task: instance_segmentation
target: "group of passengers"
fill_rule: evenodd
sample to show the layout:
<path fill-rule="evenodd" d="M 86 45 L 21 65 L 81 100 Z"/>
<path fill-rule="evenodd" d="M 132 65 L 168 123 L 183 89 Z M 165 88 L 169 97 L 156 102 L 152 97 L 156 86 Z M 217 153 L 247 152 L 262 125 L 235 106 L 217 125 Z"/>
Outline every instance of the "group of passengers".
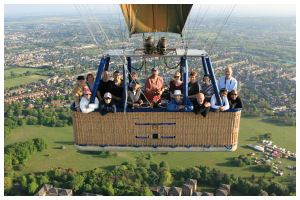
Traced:
<path fill-rule="evenodd" d="M 237 91 L 237 80 L 232 75 L 232 67 L 225 67 L 225 75 L 218 80 L 218 84 L 221 101 L 221 105 L 218 104 L 212 83 L 209 75 L 203 75 L 202 84 L 198 82 L 197 72 L 193 71 L 190 73 L 188 87 L 188 96 L 185 100 L 183 97 L 183 83 L 180 72 L 176 72 L 169 84 L 169 90 L 165 92 L 165 87 L 163 78 L 159 74 L 157 67 L 151 69 L 151 76 L 146 79 L 144 90 L 142 90 L 142 86 L 138 80 L 138 76 L 136 72 L 132 72 L 130 75 L 130 81 L 127 92 L 127 106 L 132 109 L 141 107 L 144 105 L 152 107 L 161 107 L 165 99 L 169 99 L 166 105 L 167 111 L 194 111 L 195 114 L 200 114 L 205 117 L 206 117 L 210 110 L 218 111 L 225 111 L 231 108 L 242 108 L 242 103 Z M 74 90 L 75 109 L 78 111 L 90 112 L 96 108 L 99 108 L 99 112 L 103 115 L 116 112 L 118 108 L 122 108 L 124 100 L 123 81 L 120 72 L 117 70 L 113 72 L 113 80 L 110 79 L 110 71 L 105 71 L 103 72 L 99 87 L 97 89 L 97 98 L 95 98 L 95 104 L 99 105 L 98 107 L 91 104 L 89 102 L 94 86 L 94 76 L 90 73 L 87 75 L 85 80 L 84 76 L 77 76 L 78 83 Z M 84 99 L 85 106 L 81 106 L 81 99 Z M 167 92 L 167 95 L 162 95 Z"/>

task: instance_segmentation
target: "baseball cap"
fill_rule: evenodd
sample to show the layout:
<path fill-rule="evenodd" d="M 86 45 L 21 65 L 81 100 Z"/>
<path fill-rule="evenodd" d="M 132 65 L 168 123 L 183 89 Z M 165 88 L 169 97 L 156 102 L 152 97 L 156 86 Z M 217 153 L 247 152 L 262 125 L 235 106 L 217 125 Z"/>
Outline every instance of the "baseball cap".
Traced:
<path fill-rule="evenodd" d="M 111 100 L 112 97 L 111 93 L 107 92 L 104 94 L 104 98 L 110 98 Z"/>

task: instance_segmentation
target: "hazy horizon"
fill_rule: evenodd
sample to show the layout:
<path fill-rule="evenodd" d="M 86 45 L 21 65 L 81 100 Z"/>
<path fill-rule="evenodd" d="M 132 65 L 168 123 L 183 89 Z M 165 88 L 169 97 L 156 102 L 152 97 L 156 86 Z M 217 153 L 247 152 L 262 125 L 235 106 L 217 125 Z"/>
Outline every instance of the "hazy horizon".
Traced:
<path fill-rule="evenodd" d="M 28 5 L 30 4 L 5 4 L 4 7 L 4 17 L 6 18 L 38 16 L 72 15 L 76 15 L 80 16 L 81 9 L 92 9 L 92 12 L 108 14 L 106 13 L 116 14 L 121 13 L 118 4 L 107 5 L 99 4 L 95 5 L 89 4 L 74 5 L 70 4 L 61 5 L 53 4 L 35 4 Z M 296 17 L 296 5 L 236 5 L 234 12 L 232 13 L 232 17 Z M 213 5 L 205 4 L 207 5 L 194 4 L 192 12 L 193 13 L 199 9 L 201 9 L 200 12 L 204 12 L 209 6 L 209 11 L 206 15 L 211 16 L 218 15 L 222 9 L 229 10 L 232 5 Z"/>

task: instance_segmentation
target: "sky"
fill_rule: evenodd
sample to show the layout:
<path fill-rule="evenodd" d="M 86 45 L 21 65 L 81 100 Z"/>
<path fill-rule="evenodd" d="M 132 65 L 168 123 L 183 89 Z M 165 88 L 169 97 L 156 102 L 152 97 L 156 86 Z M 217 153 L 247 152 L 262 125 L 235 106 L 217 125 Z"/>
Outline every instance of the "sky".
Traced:
<path fill-rule="evenodd" d="M 68 5 L 54 5 L 56 4 L 49 5 L 45 4 L 41 5 L 33 4 L 35 5 L 25 4 L 27 5 L 15 4 L 13 5 L 5 4 L 4 8 L 4 12 L 5 18 L 17 17 L 36 16 L 59 15 L 80 15 L 78 10 L 78 6 L 70 4 Z M 232 15 L 232 16 L 247 17 L 296 17 L 296 5 L 237 5 Z M 92 7 L 94 11 L 101 13 L 114 12 L 121 12 L 117 4 L 113 5 L 88 5 L 88 7 Z M 210 12 L 212 15 L 214 9 L 217 11 L 221 7 L 225 5 L 210 5 Z M 200 7 L 200 5 L 196 5 L 195 9 Z"/>

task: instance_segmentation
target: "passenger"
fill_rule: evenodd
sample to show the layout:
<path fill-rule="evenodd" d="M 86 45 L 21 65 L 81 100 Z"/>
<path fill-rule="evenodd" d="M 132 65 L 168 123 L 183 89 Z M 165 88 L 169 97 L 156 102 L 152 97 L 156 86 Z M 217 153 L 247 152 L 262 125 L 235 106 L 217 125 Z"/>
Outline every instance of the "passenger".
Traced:
<path fill-rule="evenodd" d="M 92 90 L 93 92 L 94 82 L 94 75 L 92 73 L 88 73 L 86 77 L 86 82 L 91 92 Z"/>
<path fill-rule="evenodd" d="M 111 87 L 113 83 L 112 79 L 111 81 L 110 79 L 110 75 L 109 71 L 104 71 L 102 75 L 102 80 L 100 82 L 100 86 L 98 87 L 97 96 L 100 102 L 101 100 L 102 102 L 105 93 L 109 92 L 111 91 Z"/>
<path fill-rule="evenodd" d="M 77 77 L 77 83 L 74 89 L 73 90 L 73 95 L 75 106 L 76 111 L 80 111 L 80 101 L 81 99 L 84 95 L 84 89 L 88 88 L 88 86 L 86 85 L 84 76 L 81 76 L 81 75 Z"/>
<path fill-rule="evenodd" d="M 237 90 L 232 90 L 228 95 L 228 99 L 230 107 L 230 108 L 235 109 L 239 109 L 243 108 L 242 102 L 239 96 L 238 95 L 238 94 Z"/>
<path fill-rule="evenodd" d="M 116 106 L 112 101 L 112 94 L 108 92 L 104 94 L 104 98 L 102 99 L 105 99 L 101 102 L 99 111 L 101 115 L 106 115 L 108 113 L 115 113 L 116 111 Z"/>
<path fill-rule="evenodd" d="M 163 94 L 164 90 L 164 82 L 162 77 L 158 76 L 158 72 L 157 68 L 152 68 L 151 72 L 152 74 L 151 76 L 146 79 L 145 86 L 145 95 L 148 101 L 150 102 L 151 106 L 155 106 L 158 105 L 161 99 L 161 95 Z"/>
<path fill-rule="evenodd" d="M 131 87 L 131 83 L 136 82 L 138 82 L 138 76 L 136 72 L 132 72 L 131 75 L 131 82 L 129 86 L 130 87 Z M 141 86 L 139 82 L 136 86 L 138 87 L 136 88 L 141 88 Z"/>
<path fill-rule="evenodd" d="M 228 92 L 231 92 L 232 90 L 236 90 L 238 84 L 236 79 L 232 77 L 232 68 L 229 66 L 225 68 L 225 76 L 223 76 L 219 79 L 218 84 L 219 88 L 223 88 L 227 89 Z"/>
<path fill-rule="evenodd" d="M 213 85 L 211 84 L 210 77 L 209 75 L 204 75 L 203 78 L 203 80 L 201 88 L 202 91 L 205 96 L 205 97 L 209 102 L 211 98 L 214 93 Z"/>
<path fill-rule="evenodd" d="M 184 103 L 182 99 L 182 95 L 181 90 L 175 90 L 173 96 L 174 94 L 174 99 L 171 100 L 167 105 L 167 111 L 191 111 L 193 110 L 193 106 L 190 100 L 187 97 L 187 105 L 184 105 Z"/>
<path fill-rule="evenodd" d="M 139 83 L 137 81 L 135 81 L 131 83 L 131 87 L 129 89 L 128 94 L 128 98 L 127 102 L 129 107 L 131 108 L 135 108 L 139 107 L 143 104 L 143 100 L 140 98 L 142 97 L 141 93 L 141 89 L 139 87 L 138 89 Z"/>
<path fill-rule="evenodd" d="M 211 101 L 211 106 L 214 110 L 215 108 L 215 112 L 224 111 L 228 110 L 230 108 L 227 96 L 227 90 L 224 88 L 223 87 L 220 91 L 221 103 L 222 105 L 220 106 L 215 104 L 217 103 L 215 94 L 212 96 Z"/>
<path fill-rule="evenodd" d="M 123 89 L 123 83 L 122 81 L 120 72 L 117 70 L 113 73 L 113 77 L 114 79 L 111 86 L 111 92 L 112 98 L 117 105 L 118 106 L 122 106 Z"/>
<path fill-rule="evenodd" d="M 88 113 L 93 112 L 96 108 L 97 110 L 99 106 L 99 102 L 97 98 L 95 98 L 95 102 L 94 103 L 90 103 L 90 100 L 92 93 L 88 87 L 85 87 L 83 93 L 84 91 L 84 96 L 81 98 L 80 103 L 80 109 L 82 112 L 83 113 Z"/>
<path fill-rule="evenodd" d="M 197 72 L 193 71 L 190 74 L 190 80 L 188 84 L 188 96 L 190 100 L 191 100 L 193 104 L 196 103 L 196 98 L 197 94 L 199 94 L 201 90 L 201 88 L 198 82 L 197 77 Z"/>
<path fill-rule="evenodd" d="M 194 111 L 196 115 L 199 114 L 200 114 L 204 117 L 206 117 L 208 115 L 210 108 L 211 105 L 210 102 L 207 101 L 204 94 L 202 93 L 198 93 L 196 96 L 196 103 L 194 105 Z"/>
<path fill-rule="evenodd" d="M 181 90 L 182 93 L 183 91 L 183 82 L 180 80 L 181 76 L 180 72 L 176 71 L 178 72 L 175 72 L 173 79 L 174 80 L 171 80 L 169 84 L 170 100 L 173 98 L 173 94 L 175 90 Z"/>

